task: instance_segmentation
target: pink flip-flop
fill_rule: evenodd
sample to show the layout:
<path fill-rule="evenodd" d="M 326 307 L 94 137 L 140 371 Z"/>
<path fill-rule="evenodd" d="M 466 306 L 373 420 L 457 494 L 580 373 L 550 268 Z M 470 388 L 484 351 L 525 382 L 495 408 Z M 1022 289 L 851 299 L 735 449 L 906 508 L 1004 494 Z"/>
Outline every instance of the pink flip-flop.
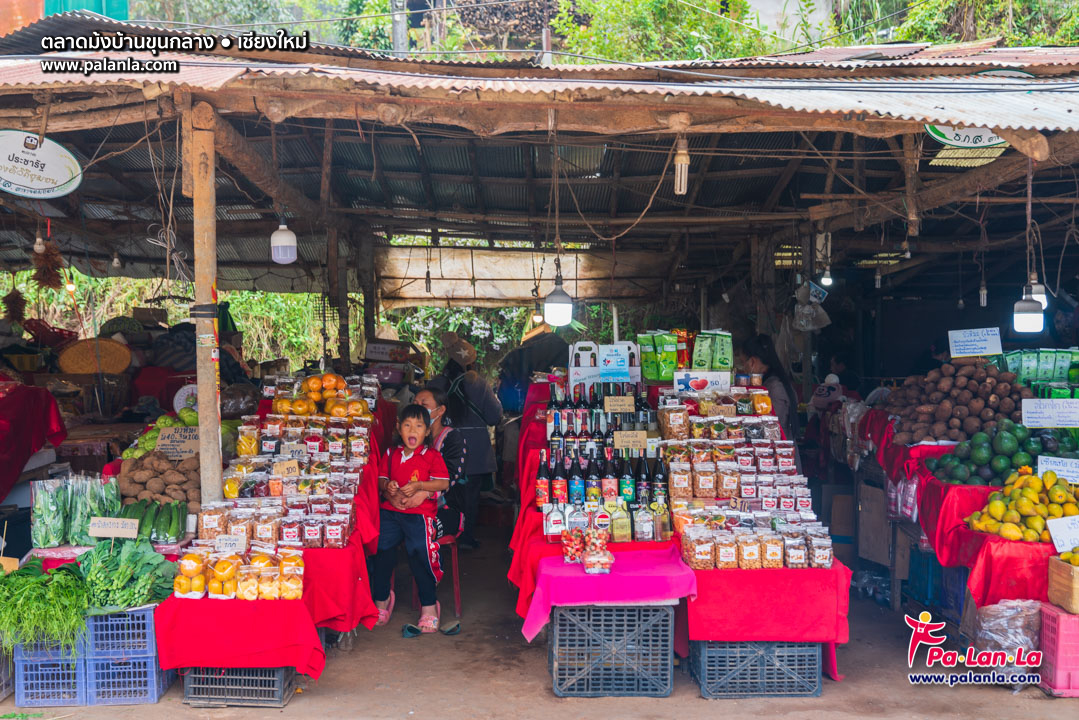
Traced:
<path fill-rule="evenodd" d="M 441 610 L 440 603 L 436 601 L 436 615 L 422 615 L 419 620 L 417 627 L 425 634 L 430 634 L 438 632 Z"/>
<path fill-rule="evenodd" d="M 384 609 L 379 609 L 375 626 L 383 626 L 389 623 L 395 604 L 395 593 L 391 590 L 390 592 L 388 606 Z"/>

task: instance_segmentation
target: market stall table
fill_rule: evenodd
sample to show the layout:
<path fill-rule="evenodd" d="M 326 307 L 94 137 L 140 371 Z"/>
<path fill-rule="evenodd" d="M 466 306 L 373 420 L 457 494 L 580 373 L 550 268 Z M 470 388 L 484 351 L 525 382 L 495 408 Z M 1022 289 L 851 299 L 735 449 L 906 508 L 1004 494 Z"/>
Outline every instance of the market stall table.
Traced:
<path fill-rule="evenodd" d="M 672 603 L 683 597 L 694 597 L 697 593 L 697 581 L 693 573 L 681 560 L 677 548 L 666 544 L 661 548 L 643 551 L 623 551 L 614 546 L 608 546 L 614 554 L 615 561 L 609 574 L 587 574 L 581 564 L 567 564 L 559 557 L 546 557 L 539 562 L 535 590 L 521 631 L 530 643 L 547 623 L 553 606 L 594 605 L 632 605 Z"/>
<path fill-rule="evenodd" d="M 836 646 L 849 641 L 848 617 L 851 570 L 834 559 L 830 569 L 799 568 L 695 570 L 697 594 L 679 609 L 676 619 L 675 648 L 679 655 L 688 656 L 688 641 L 759 642 L 807 642 L 823 644 L 823 671 L 834 680 L 842 680 L 837 667 Z"/>
<path fill-rule="evenodd" d="M 321 674 L 327 659 L 308 606 L 301 600 L 243 600 L 183 599 L 172 596 L 155 609 L 154 622 L 160 665 L 164 670 L 194 667 L 225 668 L 253 668 L 294 667 L 298 672 L 317 679 Z"/>
<path fill-rule="evenodd" d="M 975 603 L 979 607 L 998 603 L 1003 600 L 1024 599 L 1048 602 L 1048 559 L 1057 553 L 1052 543 L 1011 541 L 1000 537 L 963 528 L 957 533 L 960 542 L 979 543 L 979 548 L 973 560 L 969 563 L 970 573 L 967 586 Z"/>
<path fill-rule="evenodd" d="M 67 432 L 55 399 L 46 389 L 17 384 L 5 386 L 0 393 L 0 500 L 7 497 L 31 455 L 43 447 L 47 441 L 57 446 L 64 442 Z"/>
<path fill-rule="evenodd" d="M 998 488 L 986 486 L 973 486 L 945 484 L 931 474 L 920 487 L 919 522 L 934 549 L 940 564 L 945 567 L 971 566 L 988 534 L 970 532 L 964 519 L 974 512 L 982 509 L 987 502 L 989 495 Z"/>

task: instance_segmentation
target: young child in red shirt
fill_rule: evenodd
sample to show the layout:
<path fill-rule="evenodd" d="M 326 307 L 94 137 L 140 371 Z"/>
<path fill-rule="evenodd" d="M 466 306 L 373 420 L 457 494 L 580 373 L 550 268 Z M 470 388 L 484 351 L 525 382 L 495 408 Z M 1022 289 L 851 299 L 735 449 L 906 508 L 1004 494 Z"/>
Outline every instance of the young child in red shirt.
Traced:
<path fill-rule="evenodd" d="M 430 447 L 430 416 L 425 407 L 413 404 L 402 409 L 399 415 L 396 443 L 386 451 L 380 464 L 379 484 L 382 501 L 380 508 L 380 531 L 373 571 L 373 599 L 378 610 L 377 626 L 388 624 L 395 602 L 391 581 L 396 564 L 398 546 L 404 542 L 410 567 L 417 586 L 421 607 L 421 615 L 417 625 L 424 634 L 437 632 L 439 625 L 439 611 L 436 595 L 437 584 L 442 575 L 435 524 L 437 507 L 436 494 L 449 488 L 449 474 L 441 454 Z M 416 495 L 425 498 L 420 503 L 415 502 Z"/>

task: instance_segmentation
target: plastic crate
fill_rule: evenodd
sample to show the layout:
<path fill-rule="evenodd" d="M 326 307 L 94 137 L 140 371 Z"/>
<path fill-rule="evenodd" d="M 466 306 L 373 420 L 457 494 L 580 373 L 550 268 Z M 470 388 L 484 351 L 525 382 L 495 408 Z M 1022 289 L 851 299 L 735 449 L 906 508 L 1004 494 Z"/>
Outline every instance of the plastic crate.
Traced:
<path fill-rule="evenodd" d="M 1043 661 L 1040 669 L 1041 679 L 1040 688 L 1053 695 L 1063 697 L 1079 697 L 1079 615 L 1074 615 L 1049 603 L 1042 603 L 1041 616 L 1041 649 L 1043 653 Z"/>
<path fill-rule="evenodd" d="M 154 607 L 106 615 L 92 615 L 87 617 L 87 631 L 84 644 L 85 654 L 90 659 L 110 659 L 119 660 L 138 657 L 155 656 L 157 652 L 154 623 Z"/>
<path fill-rule="evenodd" d="M 12 658 L 3 657 L 0 661 L 0 701 L 14 693 L 14 667 Z"/>
<path fill-rule="evenodd" d="M 49 660 L 63 660 L 70 661 L 85 656 L 85 634 L 81 634 L 77 641 L 73 651 L 62 652 L 58 644 L 19 644 L 14 647 L 14 657 L 15 661 L 24 660 L 44 661 Z"/>
<path fill-rule="evenodd" d="M 22 707 L 77 706 L 86 705 L 86 691 L 84 662 L 81 658 L 76 660 L 59 659 L 37 660 L 15 659 L 15 706 Z"/>
<path fill-rule="evenodd" d="M 84 660 L 86 671 L 86 693 L 88 705 L 123 705 L 156 703 L 176 679 L 176 670 L 163 671 L 160 667 L 157 655 L 120 660 L 88 658 Z"/>
<path fill-rule="evenodd" d="M 183 671 L 184 687 L 184 703 L 197 707 L 249 706 L 283 707 L 289 702 L 296 688 L 296 673 L 293 667 L 274 668 L 191 668 Z"/>
<path fill-rule="evenodd" d="M 821 666 L 821 645 L 813 643 L 691 641 L 690 672 L 700 686 L 701 696 L 705 698 L 740 698 L 770 696 L 820 696 L 822 687 Z"/>
<path fill-rule="evenodd" d="M 549 659 L 555 696 L 564 697 L 601 697 L 614 696 L 667 697 L 673 689 L 673 644 L 674 612 L 672 606 L 568 606 L 554 608 L 549 636 Z"/>
<path fill-rule="evenodd" d="M 969 569 L 964 567 L 956 568 L 941 568 L 940 576 L 941 582 L 937 600 L 942 613 L 947 620 L 957 623 L 961 622 L 969 575 Z"/>
<path fill-rule="evenodd" d="M 907 595 L 915 601 L 927 607 L 931 607 L 938 603 L 938 597 L 941 585 L 941 574 L 942 568 L 933 552 L 925 552 L 912 547 L 910 551 L 909 571 L 906 589 Z"/>

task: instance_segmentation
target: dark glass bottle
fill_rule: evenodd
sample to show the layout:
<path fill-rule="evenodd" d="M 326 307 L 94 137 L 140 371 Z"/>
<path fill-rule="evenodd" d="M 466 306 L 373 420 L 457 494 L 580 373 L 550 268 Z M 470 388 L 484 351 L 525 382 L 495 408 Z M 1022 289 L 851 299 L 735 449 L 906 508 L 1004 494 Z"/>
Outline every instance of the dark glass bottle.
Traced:
<path fill-rule="evenodd" d="M 656 461 L 652 478 L 652 500 L 658 504 L 667 505 L 669 494 L 667 483 L 667 468 L 664 459 L 663 449 L 661 447 L 657 453 Z"/>
<path fill-rule="evenodd" d="M 645 455 L 645 451 L 641 450 L 637 461 L 636 480 L 636 501 L 641 504 L 647 505 L 650 501 L 651 487 L 651 482 L 648 465 L 648 461 Z"/>
<path fill-rule="evenodd" d="M 619 479 L 619 496 L 628 504 L 635 503 L 635 480 L 628 450 L 627 449 L 625 458 L 623 462 L 621 475 Z"/>
<path fill-rule="evenodd" d="M 579 455 L 575 455 L 570 465 L 568 482 L 569 500 L 571 504 L 580 504 L 584 503 L 586 486 Z"/>
<path fill-rule="evenodd" d="M 561 430 L 560 424 L 561 418 L 561 413 L 557 412 L 554 415 L 552 432 L 549 439 L 550 456 L 552 459 L 561 457 L 564 449 L 564 436 Z"/>
<path fill-rule="evenodd" d="M 536 488 L 535 490 L 537 507 L 541 507 L 550 502 L 550 476 L 548 468 L 547 452 L 545 449 L 540 451 L 541 455 L 536 480 Z"/>

